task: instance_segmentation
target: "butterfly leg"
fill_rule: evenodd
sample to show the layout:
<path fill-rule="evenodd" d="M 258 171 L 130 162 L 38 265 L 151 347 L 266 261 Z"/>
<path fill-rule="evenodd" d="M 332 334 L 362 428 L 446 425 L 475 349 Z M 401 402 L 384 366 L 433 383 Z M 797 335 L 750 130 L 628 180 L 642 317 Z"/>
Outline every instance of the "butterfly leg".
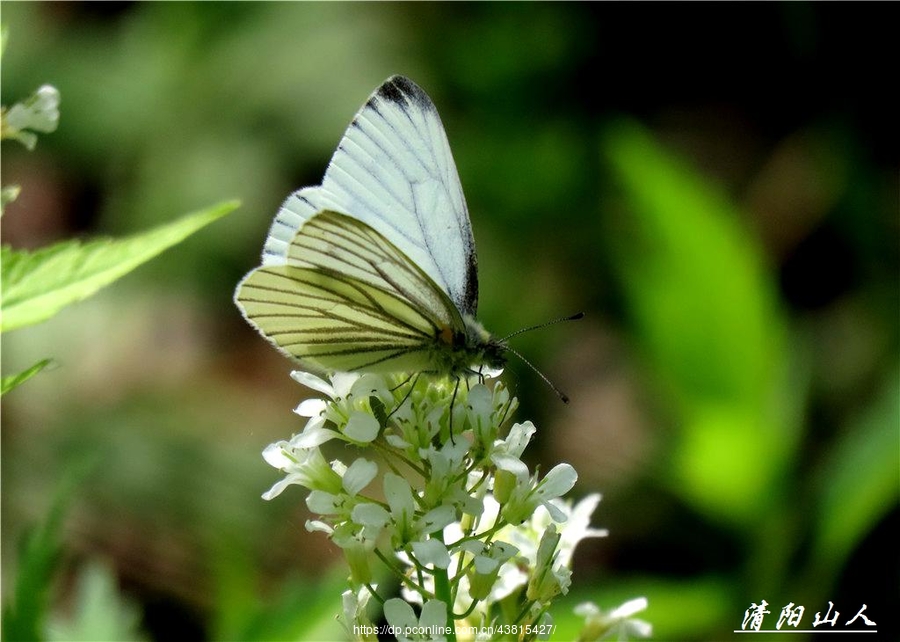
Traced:
<path fill-rule="evenodd" d="M 412 380 L 408 390 L 401 401 L 395 405 L 391 412 L 386 417 L 388 420 L 407 400 L 411 395 L 413 390 L 418 382 L 421 372 L 408 377 L 402 382 L 393 388 L 391 392 L 395 391 Z"/>
<path fill-rule="evenodd" d="M 451 398 L 450 410 L 449 419 L 449 430 L 450 440 L 451 444 L 455 445 L 455 442 L 453 438 L 453 413 L 455 402 L 458 392 L 460 384 L 461 377 L 457 376 L 453 394 Z"/>

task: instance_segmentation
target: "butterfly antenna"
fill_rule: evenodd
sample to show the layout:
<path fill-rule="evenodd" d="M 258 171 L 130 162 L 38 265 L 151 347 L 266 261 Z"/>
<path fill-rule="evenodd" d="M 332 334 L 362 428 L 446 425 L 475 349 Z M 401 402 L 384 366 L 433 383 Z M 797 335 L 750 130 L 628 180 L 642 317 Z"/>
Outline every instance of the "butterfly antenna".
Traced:
<path fill-rule="evenodd" d="M 545 375 L 522 355 L 511 347 L 505 345 L 505 350 L 511 353 L 517 357 L 531 369 L 550 387 L 563 403 L 568 404 L 569 402 L 569 397 L 565 394 Z"/>
<path fill-rule="evenodd" d="M 552 389 L 562 402 L 568 404 L 569 400 L 568 396 L 561 391 L 552 381 L 522 355 L 518 352 L 505 344 L 509 339 L 523 333 L 547 327 L 561 322 L 577 320 L 584 317 L 584 313 L 580 312 L 575 314 L 559 318 L 543 323 L 518 330 L 501 339 L 500 342 L 504 345 L 504 349 L 513 354 L 517 357 L 531 369 Z"/>
<path fill-rule="evenodd" d="M 559 318 L 539 324 L 521 329 L 518 330 L 499 340 L 505 342 L 511 338 L 527 332 L 547 327 L 562 322 L 578 320 L 584 317 L 583 311 L 569 316 Z M 516 355 L 521 358 L 521 355 Z M 524 357 L 522 360 L 525 361 Z"/>

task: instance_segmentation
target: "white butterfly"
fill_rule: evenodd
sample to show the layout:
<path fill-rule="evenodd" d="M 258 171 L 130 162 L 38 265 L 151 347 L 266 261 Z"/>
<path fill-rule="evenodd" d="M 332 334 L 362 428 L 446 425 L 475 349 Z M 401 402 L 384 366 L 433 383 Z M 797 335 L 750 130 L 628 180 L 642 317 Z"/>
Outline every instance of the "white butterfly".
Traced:
<path fill-rule="evenodd" d="M 482 367 L 500 368 L 504 363 L 505 342 L 491 337 L 475 319 L 478 293 L 475 246 L 465 200 L 444 129 L 434 104 L 421 88 L 403 76 L 392 76 L 375 91 L 351 122 L 330 162 L 321 186 L 303 188 L 288 197 L 274 220 L 263 248 L 262 263 L 238 284 L 234 300 L 249 323 L 278 348 L 307 369 L 318 371 L 430 372 L 457 376 Z"/>

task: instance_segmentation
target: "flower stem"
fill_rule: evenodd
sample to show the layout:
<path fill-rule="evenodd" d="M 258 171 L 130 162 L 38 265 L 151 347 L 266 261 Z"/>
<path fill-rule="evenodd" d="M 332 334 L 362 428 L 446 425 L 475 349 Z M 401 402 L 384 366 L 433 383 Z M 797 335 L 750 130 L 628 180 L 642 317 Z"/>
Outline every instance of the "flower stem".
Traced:
<path fill-rule="evenodd" d="M 447 569 L 435 568 L 434 575 L 435 597 L 445 603 L 448 621 L 447 623 L 449 630 L 447 637 L 447 642 L 456 642 L 455 627 L 455 622 L 453 614 L 454 601 L 452 597 L 451 586 Z M 439 531 L 433 536 L 443 543 L 443 533 Z"/>

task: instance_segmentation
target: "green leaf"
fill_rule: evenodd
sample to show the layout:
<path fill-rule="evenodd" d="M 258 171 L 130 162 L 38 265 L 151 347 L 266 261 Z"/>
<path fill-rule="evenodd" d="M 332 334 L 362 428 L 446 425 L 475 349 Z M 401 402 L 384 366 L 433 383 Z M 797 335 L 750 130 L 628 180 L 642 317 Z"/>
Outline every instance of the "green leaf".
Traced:
<path fill-rule="evenodd" d="M 68 241 L 32 252 L 14 250 L 7 247 L 2 247 L 2 290 L 0 297 L 2 312 L 0 331 L 6 331 L 41 322 L 51 317 L 67 305 L 85 298 L 212 222 L 238 207 L 238 203 L 232 200 L 186 216 L 174 222 L 122 239 L 99 239 L 86 242 Z"/>
<path fill-rule="evenodd" d="M 93 470 L 96 464 L 93 460 L 84 460 L 65 471 L 51 507 L 44 522 L 33 528 L 23 539 L 17 566 L 17 572 L 12 597 L 4 606 L 2 623 L 3 639 L 27 641 L 42 639 L 49 608 L 51 586 L 62 555 L 61 535 L 63 519 L 73 496 L 87 474 Z"/>
<path fill-rule="evenodd" d="M 706 513 L 734 522 L 746 522 L 758 516 L 761 506 L 772 498 L 771 488 L 796 445 L 798 433 L 785 426 L 790 411 L 778 399 L 779 385 L 787 375 L 783 356 L 784 318 L 778 306 L 774 277 L 767 272 L 759 245 L 726 194 L 680 159 L 665 150 L 637 123 L 623 120 L 607 130 L 602 149 L 623 190 L 629 217 L 610 235 L 609 253 L 617 270 L 641 346 L 672 397 L 681 429 L 670 460 L 674 486 L 686 499 Z"/>
<path fill-rule="evenodd" d="M 15 375 L 6 376 L 2 378 L 2 385 L 0 385 L 0 395 L 6 394 L 9 391 L 20 385 L 42 370 L 51 363 L 51 359 L 43 359 L 24 371 Z"/>
<path fill-rule="evenodd" d="M 221 542 L 218 548 L 219 554 L 215 555 L 216 580 L 216 596 L 212 627 L 214 639 L 243 640 L 336 640 L 345 638 L 336 616 L 342 612 L 342 591 L 347 588 L 346 570 L 337 569 L 327 573 L 317 581 L 296 577 L 286 580 L 277 592 L 271 592 L 263 602 L 255 588 L 258 584 L 253 564 L 246 551 L 233 542 Z"/>
<path fill-rule="evenodd" d="M 886 513 L 896 506 L 900 493 L 897 478 L 900 467 L 900 454 L 897 447 L 897 428 L 900 423 L 900 374 L 895 372 L 866 411 L 848 426 L 842 438 L 835 444 L 815 486 L 822 489 L 819 506 L 814 545 L 813 565 L 822 578 L 840 571 L 848 556 Z"/>

